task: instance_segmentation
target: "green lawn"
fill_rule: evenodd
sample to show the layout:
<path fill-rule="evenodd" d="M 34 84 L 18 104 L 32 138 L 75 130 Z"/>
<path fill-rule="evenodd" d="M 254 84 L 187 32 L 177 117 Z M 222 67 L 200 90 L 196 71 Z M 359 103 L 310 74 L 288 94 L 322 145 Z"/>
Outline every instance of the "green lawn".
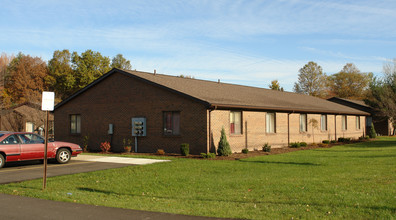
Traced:
<path fill-rule="evenodd" d="M 140 166 L 135 166 L 89 173 L 49 178 L 47 191 L 42 190 L 42 180 L 37 180 L 5 185 L 0 185 L 0 192 L 54 200 L 144 210 L 204 216 L 257 219 L 304 219 L 321 218 L 350 219 L 394 219 L 396 215 L 396 138 L 387 138 L 383 137 L 375 141 L 313 150 L 298 151 L 286 154 L 257 157 L 236 161 L 226 161 L 183 159 L 176 159 L 171 162 Z"/>

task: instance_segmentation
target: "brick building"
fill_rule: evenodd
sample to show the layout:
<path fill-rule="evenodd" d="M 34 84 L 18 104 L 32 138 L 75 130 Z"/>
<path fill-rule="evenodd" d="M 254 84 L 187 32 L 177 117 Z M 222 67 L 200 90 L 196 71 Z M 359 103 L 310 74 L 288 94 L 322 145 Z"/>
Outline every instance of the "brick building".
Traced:
<path fill-rule="evenodd" d="M 350 107 L 359 110 L 369 113 L 371 115 L 366 117 L 366 135 L 369 130 L 370 130 L 372 123 L 374 126 L 375 130 L 377 134 L 386 136 L 395 135 L 395 128 L 394 128 L 392 119 L 382 116 L 381 116 L 380 112 L 377 111 L 370 107 L 371 106 L 366 105 L 364 101 L 356 100 L 345 99 L 343 98 L 333 97 L 328 99 L 330 101 Z"/>
<path fill-rule="evenodd" d="M 246 147 L 251 150 L 260 149 L 265 142 L 275 147 L 287 146 L 289 142 L 304 141 L 309 143 L 336 139 L 340 137 L 357 138 L 365 134 L 365 117 L 368 113 L 325 100 L 305 95 L 231 84 L 134 71 L 126 71 L 118 69 L 114 69 L 109 72 L 72 96 L 55 106 L 55 139 L 73 142 L 81 144 L 83 139 L 88 137 L 88 144 L 91 149 L 98 149 L 101 142 L 110 141 L 114 151 L 121 151 L 126 140 L 133 139 L 131 118 L 142 117 L 146 119 L 146 137 L 138 137 L 138 152 L 154 152 L 158 149 L 163 149 L 167 152 L 179 152 L 180 143 L 190 143 L 190 153 L 214 152 L 220 137 L 221 127 L 225 128 L 232 150 L 237 152 Z M 108 131 L 110 123 L 113 131 L 111 135 Z"/>

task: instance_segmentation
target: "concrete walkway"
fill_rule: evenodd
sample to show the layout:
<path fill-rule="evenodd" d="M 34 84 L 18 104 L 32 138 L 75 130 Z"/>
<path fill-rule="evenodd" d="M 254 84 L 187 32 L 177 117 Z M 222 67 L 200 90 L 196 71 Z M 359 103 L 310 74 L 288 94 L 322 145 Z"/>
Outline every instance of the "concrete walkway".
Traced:
<path fill-rule="evenodd" d="M 84 161 L 97 162 L 116 163 L 124 164 L 139 165 L 143 165 L 156 163 L 161 162 L 169 162 L 170 160 L 149 159 L 143 158 L 137 158 L 119 157 L 103 156 L 83 155 L 79 155 L 75 158 L 72 159 L 75 160 Z"/>

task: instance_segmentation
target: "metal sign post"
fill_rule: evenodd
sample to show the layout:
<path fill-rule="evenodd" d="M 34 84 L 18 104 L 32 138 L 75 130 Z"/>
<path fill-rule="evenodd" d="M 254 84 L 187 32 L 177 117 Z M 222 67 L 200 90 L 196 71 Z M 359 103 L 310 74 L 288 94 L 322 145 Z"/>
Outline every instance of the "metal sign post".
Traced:
<path fill-rule="evenodd" d="M 42 97 L 42 110 L 45 111 L 46 111 L 45 130 L 45 137 L 44 156 L 44 165 L 43 184 L 43 189 L 46 189 L 47 169 L 47 154 L 48 144 L 49 118 L 49 111 L 53 111 L 54 109 L 54 99 L 55 97 L 54 92 L 43 92 Z"/>

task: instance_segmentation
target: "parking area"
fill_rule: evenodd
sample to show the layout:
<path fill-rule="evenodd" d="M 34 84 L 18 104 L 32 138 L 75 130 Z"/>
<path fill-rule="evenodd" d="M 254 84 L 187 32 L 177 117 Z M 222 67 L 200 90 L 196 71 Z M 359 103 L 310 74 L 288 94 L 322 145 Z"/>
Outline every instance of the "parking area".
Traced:
<path fill-rule="evenodd" d="M 48 177 L 73 174 L 101 170 L 124 167 L 128 166 L 149 164 L 159 162 L 165 162 L 168 160 L 157 160 L 137 158 L 130 158 L 112 157 L 98 156 L 80 155 L 77 157 L 71 159 L 69 163 L 65 164 L 48 163 L 47 176 Z M 0 184 L 4 184 L 14 182 L 19 182 L 29 180 L 43 178 L 43 165 L 42 161 L 26 161 L 24 162 L 17 162 L 7 163 L 5 167 L 0 170 Z"/>

